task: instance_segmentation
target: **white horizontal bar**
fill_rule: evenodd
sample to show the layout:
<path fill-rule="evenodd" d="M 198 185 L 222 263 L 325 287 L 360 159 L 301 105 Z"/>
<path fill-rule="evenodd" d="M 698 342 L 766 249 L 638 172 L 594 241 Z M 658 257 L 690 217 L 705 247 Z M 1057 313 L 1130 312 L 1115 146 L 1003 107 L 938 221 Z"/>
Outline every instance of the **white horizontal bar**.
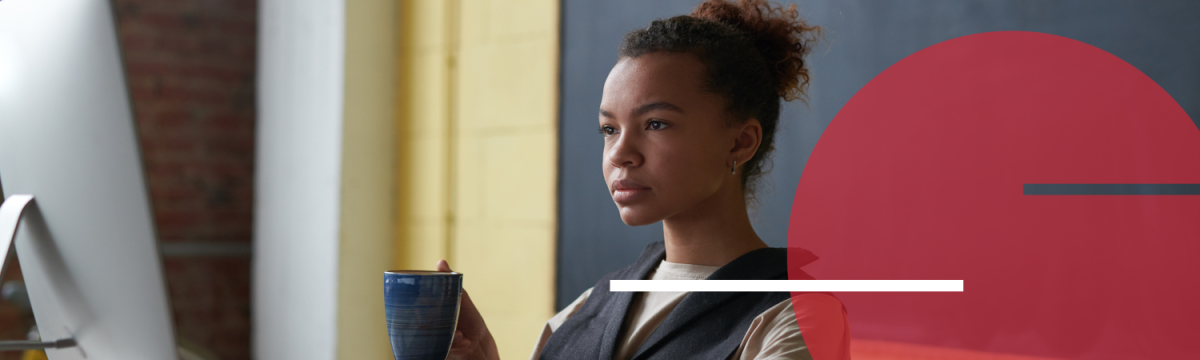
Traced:
<path fill-rule="evenodd" d="M 786 292 L 963 292 L 963 280 L 610 280 L 610 291 L 621 292 Z"/>

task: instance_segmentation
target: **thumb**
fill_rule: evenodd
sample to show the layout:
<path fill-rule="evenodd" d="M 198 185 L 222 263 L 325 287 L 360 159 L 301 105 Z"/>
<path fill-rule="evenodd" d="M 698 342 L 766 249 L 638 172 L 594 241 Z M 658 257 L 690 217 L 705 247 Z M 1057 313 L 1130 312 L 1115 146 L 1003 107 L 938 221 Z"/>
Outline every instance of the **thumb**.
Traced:
<path fill-rule="evenodd" d="M 446 260 L 439 260 L 436 266 L 437 271 L 446 272 L 452 271 L 449 266 Z"/>

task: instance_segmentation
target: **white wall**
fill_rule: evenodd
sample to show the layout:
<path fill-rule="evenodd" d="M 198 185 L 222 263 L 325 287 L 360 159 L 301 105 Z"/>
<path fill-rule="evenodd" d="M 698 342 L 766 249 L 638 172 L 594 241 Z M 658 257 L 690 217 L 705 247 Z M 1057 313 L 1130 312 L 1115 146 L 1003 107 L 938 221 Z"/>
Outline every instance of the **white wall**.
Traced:
<path fill-rule="evenodd" d="M 343 0 L 262 0 L 259 6 L 258 95 L 253 278 L 253 350 L 255 359 L 333 359 L 336 353 L 339 228 L 343 99 L 343 66 L 345 20 Z"/>
<path fill-rule="evenodd" d="M 264 0 L 260 6 L 260 19 L 254 273 L 254 353 L 256 359 L 382 359 L 390 356 L 382 298 L 382 273 L 394 265 L 395 193 L 396 4 L 394 0 L 306 0 L 298 1 Z"/>

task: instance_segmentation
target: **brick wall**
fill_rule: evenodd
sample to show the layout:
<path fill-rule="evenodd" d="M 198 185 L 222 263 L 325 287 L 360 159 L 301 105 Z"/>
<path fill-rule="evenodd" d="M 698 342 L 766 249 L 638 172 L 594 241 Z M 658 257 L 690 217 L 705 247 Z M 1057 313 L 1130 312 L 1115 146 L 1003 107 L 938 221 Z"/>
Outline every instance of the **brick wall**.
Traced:
<path fill-rule="evenodd" d="M 22 340 L 26 339 L 28 332 L 34 324 L 34 319 L 29 308 L 23 308 L 8 301 L 0 301 L 0 340 Z M 8 258 L 7 268 L 3 278 L 3 285 L 12 281 L 24 281 L 18 258 L 14 257 Z M 22 360 L 23 353 L 18 351 L 0 352 L 0 360 Z"/>
<path fill-rule="evenodd" d="M 254 146 L 256 26 L 257 5 L 255 0 L 115 0 L 114 5 L 126 69 L 159 237 L 164 245 L 164 267 L 177 333 L 181 340 L 211 350 L 222 359 L 248 359 L 250 350 L 250 254 Z"/>

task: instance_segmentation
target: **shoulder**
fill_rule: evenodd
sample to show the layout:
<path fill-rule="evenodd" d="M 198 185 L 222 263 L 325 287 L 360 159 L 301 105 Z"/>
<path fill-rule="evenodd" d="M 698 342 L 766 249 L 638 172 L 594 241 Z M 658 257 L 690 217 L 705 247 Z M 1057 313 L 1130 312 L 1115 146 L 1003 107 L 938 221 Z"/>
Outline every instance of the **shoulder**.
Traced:
<path fill-rule="evenodd" d="M 738 359 L 791 359 L 795 358 L 834 359 L 848 359 L 850 338 L 848 323 L 843 305 L 836 297 L 823 293 L 808 293 L 791 296 L 758 315 L 747 332 L 740 347 Z"/>
<path fill-rule="evenodd" d="M 585 291 L 571 303 L 547 321 L 547 325 L 551 331 L 557 330 L 567 319 L 581 308 L 592 292 L 593 288 L 590 288 Z"/>

